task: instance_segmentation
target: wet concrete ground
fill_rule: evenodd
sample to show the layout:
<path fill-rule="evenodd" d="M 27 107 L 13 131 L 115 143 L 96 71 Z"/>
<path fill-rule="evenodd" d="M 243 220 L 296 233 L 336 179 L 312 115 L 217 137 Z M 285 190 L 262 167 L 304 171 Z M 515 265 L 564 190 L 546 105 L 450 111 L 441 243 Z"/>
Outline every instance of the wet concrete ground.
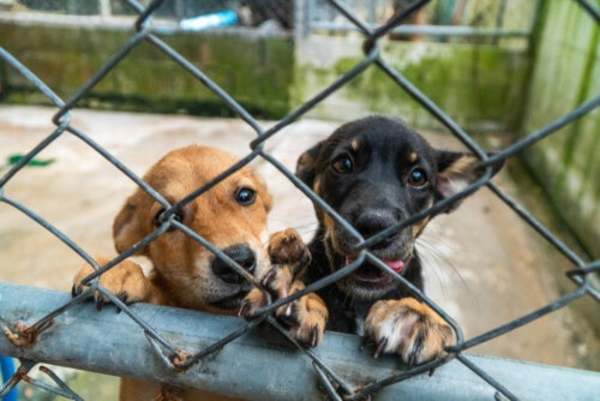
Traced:
<path fill-rule="evenodd" d="M 460 323 L 469 338 L 531 311 L 557 298 L 564 289 L 572 288 L 562 273 L 572 266 L 487 189 L 483 189 L 468 199 L 454 214 L 437 217 L 428 227 L 424 235 L 431 261 L 425 268 L 427 293 Z M 65 134 L 40 154 L 41 159 L 54 158 L 56 162 L 45 168 L 25 168 L 6 187 L 6 195 L 23 203 L 54 224 L 91 254 L 114 256 L 111 235 L 112 219 L 126 198 L 135 189 L 133 183 L 80 140 Z M 71 125 L 79 128 L 140 175 L 154 162 L 170 149 L 196 143 L 215 146 L 241 156 L 248 152 L 248 143 L 255 133 L 241 121 L 234 120 L 76 110 Z M 569 306 L 517 330 L 477 347 L 473 352 L 566 366 L 600 369 L 600 341 L 576 307 Z M 67 291 L 81 260 L 71 250 L 16 210 L 0 203 L 0 280 Z M 0 106 L 0 157 L 3 161 L 10 154 L 28 151 L 55 128 L 49 123 L 54 109 L 40 107 Z M 294 226 L 309 239 L 315 227 L 312 205 L 294 186 L 265 161 L 254 164 L 265 177 L 276 202 L 270 221 L 273 230 L 288 226 Z M 338 123 L 302 120 L 279 133 L 267 143 L 267 149 L 293 171 L 297 156 L 312 144 L 332 132 Z M 525 198 L 534 205 L 542 201 L 534 197 L 526 184 L 519 187 L 507 172 L 502 172 L 494 182 L 519 199 Z M 458 149 L 457 144 L 446 135 L 426 134 L 432 143 Z M 545 206 L 539 204 L 536 212 L 547 213 Z"/>

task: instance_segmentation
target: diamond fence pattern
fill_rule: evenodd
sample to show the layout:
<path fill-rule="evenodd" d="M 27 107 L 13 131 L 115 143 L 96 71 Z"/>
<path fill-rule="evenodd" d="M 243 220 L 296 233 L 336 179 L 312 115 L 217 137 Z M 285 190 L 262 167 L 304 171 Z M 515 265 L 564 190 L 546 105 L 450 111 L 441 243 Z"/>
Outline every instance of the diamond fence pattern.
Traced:
<path fill-rule="evenodd" d="M 5 334 L 16 344 L 26 345 L 35 341 L 39 334 L 50 326 L 54 318 L 98 291 L 134 320 L 145 334 L 153 349 L 168 366 L 178 371 L 187 369 L 208 355 L 214 353 L 263 322 L 273 326 L 310 359 L 324 390 L 332 400 L 362 400 L 386 386 L 432 370 L 452 359 L 456 359 L 496 389 L 497 398 L 501 395 L 510 400 L 518 399 L 513 393 L 475 364 L 463 351 L 504 334 L 556 310 L 584 296 L 600 301 L 600 289 L 593 287 L 588 280 L 589 275 L 600 271 L 600 260 L 586 261 L 572 250 L 531 214 L 490 181 L 492 163 L 510 157 L 585 115 L 600 105 L 600 94 L 568 113 L 490 157 L 471 136 L 399 72 L 388 64 L 379 51 L 378 41 L 413 13 L 427 4 L 430 0 L 419 0 L 378 28 L 373 30 L 340 1 L 328 0 L 332 5 L 364 34 L 364 59 L 316 95 L 268 129 L 264 129 L 258 121 L 217 84 L 149 29 L 150 18 L 165 0 L 154 0 L 145 8 L 134 0 L 126 0 L 127 4 L 139 14 L 134 25 L 135 33 L 66 103 L 42 81 L 9 53 L 0 47 L 0 57 L 27 79 L 59 109 L 52 120 L 57 128 L 0 178 L 0 202 L 15 208 L 42 226 L 80 256 L 95 271 L 84 279 L 87 289 L 67 303 L 30 325 L 19 322 L 3 322 Z M 177 220 L 176 211 L 258 157 L 269 162 L 335 221 L 359 240 L 356 250 L 360 255 L 355 261 L 330 275 L 285 298 L 271 302 L 257 312 L 255 318 L 213 344 L 194 354 L 187 353 L 168 341 L 117 297 L 99 284 L 98 277 L 154 240 L 169 229 L 180 230 L 221 259 L 270 298 L 269 294 L 254 277 L 196 232 Z M 266 141 L 371 66 L 381 69 L 394 82 L 439 121 L 472 152 L 479 158 L 486 171 L 480 178 L 461 192 L 369 238 L 365 238 L 278 160 L 266 151 L 263 146 Z M 459 325 L 437 304 L 371 253 L 368 248 L 390 235 L 444 209 L 450 204 L 470 195 L 483 186 L 487 187 L 543 237 L 572 262 L 574 268 L 566 273 L 576 286 L 573 290 L 541 308 L 470 339 L 465 339 Z M 131 50 L 143 42 L 151 44 L 195 77 L 215 94 L 256 132 L 256 138 L 250 142 L 250 152 L 243 158 L 175 204 L 170 203 L 126 166 L 71 122 L 71 111 L 84 96 L 129 54 Z M 348 383 L 314 354 L 297 343 L 271 315 L 278 307 L 331 284 L 353 272 L 366 260 L 393 276 L 417 298 L 431 307 L 452 327 L 457 343 L 447 348 L 447 355 L 363 386 Z M 2 189 L 32 158 L 64 134 L 76 136 L 139 186 L 166 209 L 151 234 L 104 265 L 100 265 L 74 241 L 25 205 L 10 198 Z M 43 366 L 39 369 L 50 378 L 54 385 L 29 377 L 28 372 L 36 365 L 35 361 L 23 359 L 17 371 L 0 389 L 0 396 L 6 394 L 22 380 L 70 400 L 83 400 L 51 371 Z M 600 11 L 585 0 L 572 0 L 579 4 L 596 22 L 600 21 Z"/>

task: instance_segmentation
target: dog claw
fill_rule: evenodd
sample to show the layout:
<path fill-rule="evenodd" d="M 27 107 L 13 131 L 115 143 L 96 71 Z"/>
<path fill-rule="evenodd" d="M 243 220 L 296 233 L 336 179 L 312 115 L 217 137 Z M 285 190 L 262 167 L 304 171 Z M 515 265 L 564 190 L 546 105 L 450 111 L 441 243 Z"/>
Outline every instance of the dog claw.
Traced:
<path fill-rule="evenodd" d="M 283 314 L 278 317 L 280 321 L 289 327 L 298 326 L 300 323 L 298 315 L 296 308 L 296 303 L 292 302 L 291 304 L 287 305 L 285 309 Z"/>
<path fill-rule="evenodd" d="M 101 311 L 104 305 L 104 300 L 102 298 L 98 298 L 96 302 L 96 307 L 97 311 Z"/>
<path fill-rule="evenodd" d="M 297 321 L 293 316 L 289 315 L 282 315 L 284 316 L 280 316 L 278 320 L 282 323 L 289 328 L 294 326 L 297 325 L 298 322 Z"/>
<path fill-rule="evenodd" d="M 72 297 L 76 297 L 80 293 L 77 287 L 77 285 L 73 285 L 71 289 L 71 293 Z"/>
<path fill-rule="evenodd" d="M 121 301 L 126 305 L 129 305 L 128 300 L 128 296 L 126 292 L 119 292 L 121 293 L 117 294 L 117 298 Z M 116 311 L 117 314 L 119 314 L 122 312 L 122 308 L 117 306 Z"/>
<path fill-rule="evenodd" d="M 268 271 L 264 277 L 261 282 L 265 288 L 270 289 L 270 285 L 276 273 L 275 269 L 272 269 Z"/>
<path fill-rule="evenodd" d="M 241 305 L 239 310 L 238 315 L 240 317 L 247 318 L 251 317 L 249 315 L 250 304 L 248 301 L 244 300 Z"/>
<path fill-rule="evenodd" d="M 377 347 L 374 354 L 374 358 L 377 359 L 383 352 L 388 342 L 387 337 L 386 339 L 385 337 L 381 339 L 377 345 Z"/>
<path fill-rule="evenodd" d="M 311 339 L 310 344 L 313 348 L 317 346 L 319 337 L 318 327 L 315 326 L 311 331 Z"/>

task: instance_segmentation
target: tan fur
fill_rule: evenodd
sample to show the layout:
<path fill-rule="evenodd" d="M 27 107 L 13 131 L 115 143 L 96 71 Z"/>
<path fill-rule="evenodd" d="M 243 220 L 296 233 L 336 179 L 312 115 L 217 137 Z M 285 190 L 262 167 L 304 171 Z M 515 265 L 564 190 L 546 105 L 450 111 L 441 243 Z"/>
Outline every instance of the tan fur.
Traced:
<path fill-rule="evenodd" d="M 398 300 L 382 300 L 375 303 L 371 308 L 367 317 L 365 330 L 367 335 L 377 346 L 376 355 L 383 353 L 395 353 L 401 356 L 403 360 L 418 364 L 425 362 L 442 355 L 445 347 L 451 344 L 453 337 L 453 333 L 449 325 L 431 308 L 411 297 Z M 421 346 L 418 343 L 418 337 L 422 338 Z"/>
<path fill-rule="evenodd" d="M 318 178 L 316 178 L 314 182 L 313 189 L 314 192 L 318 195 L 320 195 L 320 179 Z"/>
<path fill-rule="evenodd" d="M 328 310 L 323 300 L 317 294 L 311 293 L 299 299 L 292 305 L 293 323 L 290 330 L 292 335 L 302 344 L 305 344 L 313 347 L 319 344 L 323 338 L 328 317 Z M 298 280 L 292 284 L 290 291 L 290 295 L 305 288 L 304 284 Z"/>
<path fill-rule="evenodd" d="M 420 236 L 427 225 L 431 220 L 431 218 L 432 217 L 428 216 L 424 218 L 417 222 L 412 225 L 412 234 L 413 238 L 417 238 Z"/>
<path fill-rule="evenodd" d="M 473 170 L 473 166 L 480 160 L 478 158 L 472 155 L 466 155 L 456 159 L 455 161 L 442 172 L 439 174 L 450 178 L 454 176 L 460 176 L 464 174 Z"/>
<path fill-rule="evenodd" d="M 136 263 L 129 260 L 125 260 L 113 268 L 102 274 L 99 279 L 99 284 L 117 296 L 126 297 L 122 300 L 128 303 L 139 302 L 147 302 L 157 304 L 166 304 L 167 300 L 164 296 L 160 289 L 155 287 L 153 282 L 146 278 L 140 266 Z M 81 268 L 74 278 L 74 290 L 78 293 L 82 291 L 81 281 L 94 271 L 90 266 L 86 265 Z M 100 301 L 108 303 L 110 301 L 104 296 L 98 292 L 94 296 L 96 302 Z M 109 262 L 109 258 L 99 257 L 95 259 L 99 264 L 103 265 Z"/>
<path fill-rule="evenodd" d="M 311 256 L 309 251 L 298 232 L 294 229 L 290 228 L 276 233 L 271 236 L 269 241 L 268 250 L 269 256 L 272 264 L 288 264 L 298 269 L 304 268 L 310 261 Z M 302 270 L 292 271 L 294 276 L 301 274 Z"/>
<path fill-rule="evenodd" d="M 120 392 L 119 401 L 185 401 L 189 400 L 198 401 L 243 401 L 242 399 L 222 396 L 198 390 L 173 388 L 170 386 L 161 385 L 160 383 L 130 378 L 122 378 L 120 386 Z"/>
<path fill-rule="evenodd" d="M 359 149 L 360 145 L 359 140 L 355 138 L 351 142 L 351 146 L 352 148 L 356 153 Z"/>
<path fill-rule="evenodd" d="M 265 185 L 250 168 L 244 167 L 184 207 L 184 223 L 217 247 L 222 249 L 235 244 L 244 243 L 251 247 L 257 255 L 259 275 L 267 271 L 268 261 L 259 237 L 266 229 L 266 221 L 272 202 Z M 204 310 L 210 302 L 222 296 L 227 290 L 225 285 L 219 286 L 209 267 L 213 254 L 182 232 L 176 230 L 162 235 L 140 252 L 152 260 L 157 274 L 153 281 L 166 293 L 169 300 L 177 306 Z M 199 146 L 190 146 L 172 152 L 156 163 L 143 178 L 173 204 L 235 163 L 234 157 L 215 149 Z M 153 231 L 155 217 L 163 207 L 138 188 L 117 216 L 113 228 L 116 250 L 121 253 Z M 249 187 L 257 192 L 256 203 L 247 207 L 242 207 L 234 199 L 235 191 L 241 187 Z"/>
<path fill-rule="evenodd" d="M 415 163 L 418 159 L 418 156 L 416 152 L 413 152 L 409 154 L 409 158 L 408 158 L 411 163 Z"/>
<path fill-rule="evenodd" d="M 269 292 L 274 300 L 284 298 L 306 288 L 301 280 L 306 267 L 310 262 L 310 254 L 300 235 L 294 229 L 288 229 L 271 236 L 268 249 L 273 267 L 265 276 L 261 283 Z M 328 316 L 328 311 L 324 302 L 317 294 L 310 293 L 292 302 L 280 306 L 275 312 L 275 316 L 284 321 L 289 327 L 289 334 L 302 344 L 313 347 L 317 346 L 323 338 Z M 260 289 L 254 288 L 246 297 L 239 314 L 252 318 L 260 307 L 267 305 L 267 296 Z"/>
<path fill-rule="evenodd" d="M 145 277 L 139 265 L 127 259 L 100 276 L 100 285 L 128 302 L 145 302 L 189 308 L 216 313 L 234 314 L 238 311 L 215 308 L 211 303 L 238 292 L 234 284 L 225 284 L 211 270 L 212 253 L 177 229 L 162 235 L 139 252 L 152 260 L 154 267 L 151 277 Z M 260 280 L 272 267 L 261 237 L 266 229 L 267 215 L 272 205 L 272 200 L 263 181 L 249 167 L 244 167 L 183 207 L 183 223 L 221 250 L 235 244 L 246 244 L 255 252 L 257 260 L 256 277 Z M 212 148 L 200 146 L 190 146 L 169 153 L 154 165 L 144 177 L 145 181 L 173 204 L 204 184 L 233 164 L 236 160 L 228 154 Z M 155 230 L 156 216 L 160 214 L 162 207 L 141 189 L 137 189 L 128 199 L 114 220 L 113 231 L 115 245 L 118 252 L 123 252 Z M 120 401 L 144 401 L 149 400 L 186 401 L 237 400 L 196 390 L 175 390 L 160 383 L 129 378 L 122 378 Z M 288 231 L 272 238 L 275 242 L 268 248 L 279 257 L 290 263 L 290 279 L 280 284 L 291 288 L 294 275 L 298 269 L 293 258 L 304 255 L 304 248 L 300 249 L 295 242 L 301 236 Z M 242 206 L 233 198 L 240 187 L 247 187 L 256 191 L 256 200 L 251 206 Z M 88 265 L 81 268 L 74 280 L 74 293 L 82 291 L 81 280 L 93 271 Z M 302 315 L 311 326 L 317 324 L 309 313 Z M 95 301 L 106 302 L 99 293 Z M 109 260 L 101 257 L 97 262 L 104 264 Z M 280 249 L 295 244 L 296 248 Z M 298 300 L 300 306 L 306 302 Z"/>

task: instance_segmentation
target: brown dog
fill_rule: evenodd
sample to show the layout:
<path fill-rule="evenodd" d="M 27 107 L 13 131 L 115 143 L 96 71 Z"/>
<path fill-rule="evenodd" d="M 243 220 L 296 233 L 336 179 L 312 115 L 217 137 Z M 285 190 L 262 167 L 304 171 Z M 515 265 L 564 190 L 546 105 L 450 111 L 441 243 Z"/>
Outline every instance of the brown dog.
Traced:
<path fill-rule="evenodd" d="M 183 207 L 178 219 L 230 257 L 279 296 L 284 296 L 303 287 L 299 282 L 294 282 L 294 276 L 311 258 L 299 235 L 293 230 L 286 230 L 275 234 L 269 239 L 268 253 L 265 245 L 267 217 L 273 203 L 264 183 L 249 167 L 244 167 Z M 223 314 L 239 314 L 242 303 L 244 315 L 250 315 L 260 306 L 264 305 L 264 296 L 258 288 L 250 292 L 252 286 L 225 263 L 184 233 L 175 229 L 163 234 L 139 252 L 153 261 L 154 269 L 150 278 L 145 277 L 139 265 L 127 260 L 100 276 L 100 284 L 126 302 L 145 302 L 182 307 Z M 236 161 L 232 156 L 212 148 L 199 146 L 190 146 L 169 153 L 152 167 L 144 177 L 145 181 L 173 204 L 223 171 Z M 113 232 L 117 252 L 123 252 L 153 231 L 163 211 L 163 207 L 140 188 L 128 199 L 114 221 Z M 316 345 L 322 336 L 328 313 L 317 296 L 306 296 L 289 305 L 278 309 L 277 314 L 289 324 L 291 335 L 303 343 Z M 231 399 L 194 390 L 167 391 L 160 383 L 128 378 L 122 378 L 120 401 L 159 400 L 176 399 L 184 401 L 201 400 L 206 401 Z M 81 269 L 75 278 L 74 295 L 82 291 L 81 280 L 92 271 L 89 266 Z M 101 307 L 105 301 L 100 294 L 95 294 L 97 306 Z"/>

